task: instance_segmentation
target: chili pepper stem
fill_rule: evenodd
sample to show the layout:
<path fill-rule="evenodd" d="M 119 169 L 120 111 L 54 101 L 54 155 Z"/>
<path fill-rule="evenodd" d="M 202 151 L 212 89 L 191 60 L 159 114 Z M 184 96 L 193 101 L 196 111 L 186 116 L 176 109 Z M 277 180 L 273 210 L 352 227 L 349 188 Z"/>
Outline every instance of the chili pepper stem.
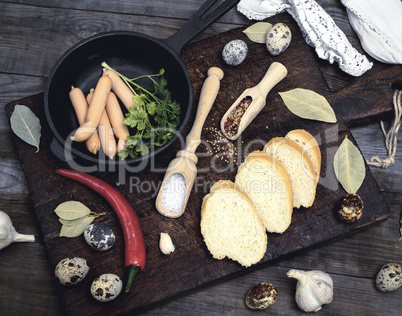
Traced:
<path fill-rule="evenodd" d="M 130 290 L 132 286 L 135 276 L 140 272 L 141 268 L 138 266 L 132 265 L 130 265 L 127 267 L 128 271 L 128 275 L 127 282 L 125 290 L 125 293 L 128 293 Z"/>

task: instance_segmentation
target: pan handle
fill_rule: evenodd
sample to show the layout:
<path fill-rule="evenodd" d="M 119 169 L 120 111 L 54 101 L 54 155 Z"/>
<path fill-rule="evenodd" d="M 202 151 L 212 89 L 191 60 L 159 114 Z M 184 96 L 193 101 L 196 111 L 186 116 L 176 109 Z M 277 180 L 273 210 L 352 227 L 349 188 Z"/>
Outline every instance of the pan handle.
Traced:
<path fill-rule="evenodd" d="M 183 47 L 192 40 L 192 39 L 203 31 L 214 22 L 217 20 L 232 8 L 240 1 L 238 0 L 207 0 L 190 19 L 187 23 L 172 36 L 164 40 L 163 41 L 175 51 L 179 56 Z"/>

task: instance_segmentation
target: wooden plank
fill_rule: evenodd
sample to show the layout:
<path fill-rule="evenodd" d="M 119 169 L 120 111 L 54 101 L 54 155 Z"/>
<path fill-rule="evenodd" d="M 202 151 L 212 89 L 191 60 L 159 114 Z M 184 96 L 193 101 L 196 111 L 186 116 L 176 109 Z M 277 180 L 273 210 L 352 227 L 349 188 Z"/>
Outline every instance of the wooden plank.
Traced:
<path fill-rule="evenodd" d="M 162 219 L 154 210 L 152 192 L 140 195 L 126 184 L 118 187 L 134 204 L 140 218 L 147 243 L 149 263 L 146 270 L 138 278 L 136 287 L 129 296 L 122 297 L 116 302 L 101 309 L 114 314 L 119 303 L 119 312 L 126 312 L 134 308 L 140 308 L 222 278 L 226 278 L 246 271 L 230 260 L 217 261 L 212 259 L 206 250 L 199 232 L 199 208 L 204 192 L 197 192 L 183 217 L 177 220 Z M 306 121 L 290 115 L 280 100 L 275 87 L 269 100 L 269 105 L 254 122 L 254 126 L 258 126 L 258 135 L 252 130 L 248 130 L 243 139 L 245 143 L 258 138 L 266 141 L 301 125 L 321 138 L 321 148 L 323 156 L 323 170 L 315 204 L 311 209 L 296 211 L 291 226 L 284 235 L 271 235 L 267 253 L 258 268 L 274 259 L 282 258 L 295 251 L 326 242 L 385 219 L 390 214 L 369 171 L 360 193 L 368 205 L 364 218 L 354 225 L 344 225 L 334 217 L 333 210 L 344 195 L 331 171 L 333 154 L 345 134 L 349 134 L 341 120 L 335 130 L 327 124 Z M 118 240 L 114 249 L 99 262 L 99 255 L 90 253 L 82 240 L 63 240 L 62 250 L 57 235 L 59 227 L 56 216 L 51 216 L 51 210 L 63 201 L 79 196 L 85 204 L 96 209 L 106 211 L 109 215 L 103 220 L 119 232 L 119 226 L 115 217 L 99 196 L 67 179 L 61 179 L 55 176 L 54 169 L 64 165 L 52 156 L 49 151 L 50 133 L 45 123 L 41 152 L 32 158 L 32 148 L 17 141 L 20 158 L 23 162 L 34 204 L 53 266 L 62 258 L 73 253 L 87 258 L 93 266 L 92 277 L 106 269 L 122 275 L 122 241 Z M 236 78 L 236 70 L 224 65 L 216 56 L 220 54 L 222 44 L 233 38 L 241 37 L 241 30 L 234 30 L 188 46 L 183 55 L 188 65 L 197 97 L 207 69 L 213 64 L 222 67 L 228 78 Z M 306 87 L 313 86 L 316 91 L 328 93 L 328 88 L 324 86 L 316 64 L 291 21 L 287 21 L 295 30 L 294 47 L 280 59 L 291 71 L 280 87 L 285 90 L 297 84 Z M 272 61 L 262 46 L 250 44 L 253 50 L 253 64 L 259 66 L 248 70 L 247 62 L 238 69 L 243 73 L 240 81 L 236 80 L 222 82 L 222 93 L 218 96 L 215 108 L 206 122 L 207 126 L 213 124 L 211 120 L 222 115 L 226 108 L 245 86 L 257 83 Z M 85 296 L 91 277 L 76 289 L 60 289 L 67 309 L 71 314 L 78 310 L 96 313 L 99 306 Z M 173 237 L 179 247 L 176 256 L 162 259 L 158 249 L 159 231 L 169 229 L 176 232 Z M 235 169 L 217 174 L 211 170 L 201 177 L 211 184 L 219 178 L 234 179 Z M 43 121 L 41 95 L 24 100 Z M 142 182 L 157 183 L 163 175 L 155 175 L 147 171 L 137 175 Z M 111 184 L 117 183 L 117 176 L 112 174 L 97 174 Z M 159 160 L 160 166 L 168 163 L 178 148 L 172 148 L 172 152 Z M 292 49 L 304 55 L 302 68 L 297 59 L 292 58 Z M 156 282 L 159 287 L 158 294 L 150 298 L 148 294 Z M 201 168 L 207 168 L 211 160 L 202 158 L 197 165 Z M 175 271 L 179 265 L 183 274 L 179 280 L 175 276 Z M 200 50 L 209 52 L 202 59 L 198 60 Z M 323 222 L 329 227 L 324 231 L 320 228 Z M 41 191 L 36 190 L 37 182 L 41 182 Z M 13 105 L 7 105 L 8 114 Z M 268 131 L 264 128 L 266 124 L 270 125 Z M 281 15 L 281 20 L 290 18 Z M 305 73 L 310 73 L 307 81 Z M 55 187 L 56 179 L 60 186 Z M 204 139 L 210 137 L 204 133 Z M 368 116 L 371 109 L 367 109 Z"/>
<path fill-rule="evenodd" d="M 341 114 L 342 119 L 346 121 L 349 126 L 354 126 L 383 117 L 394 112 L 393 98 L 394 92 L 391 88 L 392 83 L 399 79 L 402 69 L 402 65 L 395 65 L 394 67 L 390 68 L 358 82 L 351 88 L 344 89 L 332 95 L 329 99 L 331 105 L 334 109 L 337 115 Z M 372 101 L 379 98 L 383 102 L 376 104 Z"/>
<path fill-rule="evenodd" d="M 294 301 L 295 283 L 286 277 L 286 272 L 293 268 L 305 270 L 318 269 L 325 271 L 333 278 L 335 291 L 333 304 L 324 306 L 320 313 L 324 315 L 361 315 L 365 314 L 376 315 L 398 315 L 396 308 L 399 304 L 399 295 L 398 291 L 391 293 L 381 293 L 374 287 L 374 278 L 381 266 L 386 262 L 399 261 L 399 254 L 402 249 L 402 245 L 396 241 L 399 237 L 400 204 L 402 200 L 402 193 L 399 186 L 399 194 L 393 196 L 399 197 L 390 204 L 391 212 L 391 217 L 386 221 L 369 229 L 321 247 L 316 247 L 300 252 L 290 257 L 263 268 L 248 272 L 235 278 L 209 286 L 174 299 L 154 307 L 146 311 L 140 315 L 154 315 L 158 314 L 173 315 L 178 312 L 196 309 L 198 314 L 209 313 L 219 316 L 223 313 L 247 315 L 255 315 L 255 312 L 244 307 L 244 298 L 248 289 L 260 282 L 271 282 L 276 286 L 279 292 L 278 300 L 267 312 L 277 315 L 300 315 L 301 313 Z M 383 172 L 391 173 L 393 169 Z"/>
<path fill-rule="evenodd" d="M 186 21 L 169 18 L 147 16 L 142 14 L 136 15 L 94 11 L 85 11 L 66 9 L 60 9 L 9 4 L 0 3 L 0 10 L 3 10 L 2 23 L 0 30 L 0 38 L 2 38 L 2 48 L 0 56 L 5 62 L 0 65 L 0 72 L 42 76 L 47 77 L 56 61 L 70 48 L 79 41 L 101 32 L 121 30 L 143 33 L 147 35 L 157 34 L 157 38 L 167 38 L 175 33 Z M 214 34 L 234 28 L 232 24 L 215 23 L 202 33 L 197 39 L 205 38 Z M 193 6 L 193 13 L 199 8 Z M 29 43 L 24 40 L 30 38 Z M 152 29 L 158 30 L 151 33 Z M 13 34 L 12 38 L 8 34 Z"/>
<path fill-rule="evenodd" d="M 2 73 L 0 77 L 0 104 L 3 109 L 4 105 L 14 100 L 20 99 L 43 91 L 46 83 L 46 78 L 26 75 L 16 75 L 14 74 Z M 9 131 L 4 113 L 1 113 L 0 118 L 0 130 L 4 132 Z"/>
<path fill-rule="evenodd" d="M 271 267 L 264 269 L 251 272 L 246 275 L 208 288 L 208 292 L 203 295 L 199 293 L 191 293 L 182 298 L 179 298 L 160 307 L 156 307 L 141 315 L 153 315 L 157 314 L 172 315 L 175 313 L 185 313 L 193 308 L 200 314 L 210 311 L 213 305 L 214 315 L 230 314 L 255 315 L 255 311 L 248 310 L 244 304 L 244 298 L 248 289 L 262 281 L 270 282 L 276 285 L 279 292 L 277 301 L 273 306 L 269 308 L 269 313 L 275 315 L 302 315 L 294 300 L 295 284 L 294 280 L 288 279 L 285 273 L 294 267 L 283 267 Z M 396 315 L 395 307 L 398 303 L 398 296 L 396 292 L 392 293 L 386 297 L 387 304 L 383 306 L 373 285 L 372 279 L 365 279 L 358 277 L 347 276 L 336 274 L 330 274 L 333 280 L 335 286 L 333 303 L 324 306 L 320 312 L 321 315 L 360 315 L 364 314 L 369 315 L 377 315 L 381 314 Z M 366 302 L 360 299 L 362 290 L 366 293 L 365 296 L 369 298 Z"/>
<path fill-rule="evenodd" d="M 352 129 L 352 132 L 360 147 L 364 156 L 368 160 L 375 156 L 385 159 L 388 155 L 385 144 L 385 138 L 381 130 L 379 122 L 375 123 L 377 124 L 363 126 Z M 370 168 L 375 177 L 381 191 L 388 191 L 396 193 L 402 193 L 401 178 L 402 180 L 402 150 L 400 149 L 402 146 L 402 140 L 400 135 L 397 142 L 397 149 L 395 155 L 395 163 L 387 169 L 372 167 Z M 394 117 L 391 116 L 384 120 L 384 125 L 387 131 L 392 126 Z M 399 208 L 397 214 L 401 213 Z M 393 201 L 391 202 L 395 203 L 398 201 Z"/>
<path fill-rule="evenodd" d="M 335 302 L 322 310 L 319 314 L 362 315 L 370 297 L 370 315 L 398 315 L 399 305 L 398 292 L 385 294 L 377 292 L 372 285 L 377 268 L 387 261 L 398 260 L 397 254 L 402 252 L 402 244 L 394 241 L 399 237 L 399 218 L 402 199 L 400 180 L 401 176 L 401 158 L 399 149 L 402 145 L 399 140 L 397 155 L 397 164 L 387 169 L 371 169 L 392 212 L 391 218 L 382 224 L 353 236 L 341 240 L 326 246 L 317 248 L 246 274 L 237 278 L 206 287 L 176 299 L 160 307 L 155 308 L 144 314 L 149 315 L 161 314 L 168 315 L 187 314 L 192 313 L 214 315 L 229 314 L 254 315 L 243 304 L 243 296 L 248 287 L 262 280 L 274 281 L 280 292 L 280 298 L 276 304 L 281 304 L 280 313 L 300 314 L 293 301 L 294 287 L 283 286 L 285 269 L 294 267 L 308 270 L 314 268 L 328 269 L 337 279 L 336 286 L 338 290 Z M 0 66 L 13 64 L 17 65 L 25 64 L 20 75 L 11 76 L 0 70 L 0 112 L 1 144 L 0 155 L 2 162 L 0 169 L 0 180 L 6 173 L 7 185 L 10 185 L 7 174 L 19 174 L 11 180 L 18 182 L 10 188 L 0 191 L 0 209 L 12 215 L 17 229 L 35 233 L 38 240 L 35 244 L 17 244 L 0 251 L 0 283 L 9 285 L 0 289 L 0 315 L 25 315 L 28 309 L 32 315 L 61 315 L 61 310 L 58 306 L 58 289 L 53 282 L 52 267 L 48 267 L 47 255 L 31 204 L 28 200 L 21 164 L 17 157 L 13 137 L 3 110 L 5 103 L 43 91 L 45 78 L 32 76 L 27 73 L 37 66 L 34 59 L 29 56 L 28 43 L 40 40 L 41 22 L 45 30 L 56 18 L 51 9 L 74 4 L 83 5 L 88 2 L 63 2 L 55 0 L 49 6 L 50 19 L 43 18 L 43 11 L 35 8 L 44 6 L 44 1 L 31 1 L 32 11 L 37 12 L 23 28 L 8 28 L 2 39 L 14 39 L 14 45 L 18 51 L 22 50 L 21 45 L 27 48 L 29 63 L 25 63 L 25 59 L 15 55 L 10 51 L 6 56 L 1 55 L 4 48 L 2 43 Z M 366 158 L 382 151 L 386 156 L 382 135 L 377 122 L 351 130 Z M 335 84 L 335 91 L 348 86 L 351 81 L 360 79 L 349 78 L 339 71 L 336 66 L 318 60 L 320 68 L 328 82 Z M 0 32 L 7 27 L 5 21 L 9 22 L 8 16 L 13 9 L 12 15 L 16 22 L 20 19 L 18 12 L 22 5 L 14 5 L 11 11 L 3 11 L 3 3 L 17 3 L 17 1 L 1 1 L 0 6 Z M 158 10 L 152 7 L 162 5 L 152 0 L 145 3 L 132 0 L 128 5 L 148 6 L 148 13 L 157 14 Z M 183 23 L 181 10 L 190 2 L 173 0 L 169 3 L 180 2 L 169 15 L 174 14 Z M 352 279 L 348 275 L 351 266 L 358 266 L 359 270 L 353 270 L 357 277 Z M 340 6 L 340 2 L 324 0 L 317 0 L 321 4 L 330 4 Z M 151 22 L 146 33 L 158 35 Z M 233 18 L 239 17 L 244 25 L 251 23 L 238 14 L 233 14 Z M 27 265 L 39 277 L 33 278 L 27 271 Z M 158 21 L 158 29 L 163 26 L 165 14 Z M 348 285 L 353 281 L 355 291 L 350 292 Z M 81 23 L 83 33 L 88 25 Z M 68 40 L 65 34 L 61 34 L 63 41 Z M 65 18 L 65 24 L 70 20 L 68 14 Z M 355 244 L 349 252 L 349 243 Z M 347 20 L 343 20 L 343 25 L 348 26 Z M 20 277 L 8 277 L 17 273 Z M 37 34 L 32 34 L 32 25 Z M 342 17 L 335 12 L 336 19 Z M 43 75 L 47 75 L 46 71 L 40 71 Z M 37 49 L 38 55 L 43 53 Z M 10 66 L 10 72 L 15 73 Z M 54 53 L 54 60 L 58 57 Z"/>
<path fill-rule="evenodd" d="M 196 0 L 188 1 L 174 0 L 168 1 L 149 0 L 145 3 L 142 1 L 118 0 L 111 3 L 99 0 L 77 1 L 60 1 L 44 0 L 39 3 L 36 1 L 22 0 L 17 3 L 23 5 L 35 7 L 40 7 L 77 10 L 91 12 L 100 12 L 115 13 L 121 15 L 128 15 L 135 19 L 135 16 L 148 16 L 165 18 L 167 17 L 182 20 L 188 20 L 192 15 L 206 0 Z M 219 20 L 224 23 L 240 23 L 244 22 L 246 18 L 236 13 L 235 10 L 232 10 Z M 8 2 L 14 5 L 17 1 L 0 1 L 6 3 Z"/>
<path fill-rule="evenodd" d="M 0 251 L 0 278 L 2 284 L 8 284 L 0 289 L 0 315 L 15 315 L 22 314 L 29 310 L 41 315 L 45 315 L 49 311 L 61 310 L 59 298 L 55 294 L 57 291 L 57 287 L 54 281 L 53 269 L 50 265 L 46 249 L 38 227 L 31 224 L 37 222 L 36 214 L 32 210 L 32 206 L 29 194 L 26 189 L 20 189 L 19 195 L 15 190 L 22 186 L 25 182 L 20 179 L 13 178 L 11 183 L 14 183 L 11 190 L 8 188 L 0 190 L 0 209 L 8 214 L 12 220 L 15 228 L 21 233 L 35 235 L 36 239 L 35 243 L 19 243 L 17 247 L 11 245 Z M 0 168 L 0 178 L 10 180 L 4 175 L 7 171 L 11 173 L 18 171 L 13 167 L 5 168 L 3 164 Z M 24 310 L 18 311 L 14 303 L 19 301 Z M 9 293 L 16 293 L 13 297 L 9 297 Z M 21 271 L 31 271 L 27 274 L 21 273 Z M 43 300 L 43 296 L 47 297 L 45 305 Z"/>

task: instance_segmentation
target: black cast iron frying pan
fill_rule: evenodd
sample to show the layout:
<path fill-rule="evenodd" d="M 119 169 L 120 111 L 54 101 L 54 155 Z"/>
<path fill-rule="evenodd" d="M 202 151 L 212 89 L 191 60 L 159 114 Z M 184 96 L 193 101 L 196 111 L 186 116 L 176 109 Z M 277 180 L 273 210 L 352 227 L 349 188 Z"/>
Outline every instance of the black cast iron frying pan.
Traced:
<path fill-rule="evenodd" d="M 54 154 L 63 160 L 74 163 L 75 170 L 78 166 L 96 165 L 106 165 L 112 163 L 122 163 L 130 165 L 135 165 L 160 153 L 172 144 L 183 129 L 190 115 L 193 102 L 193 92 L 191 80 L 185 65 L 181 59 L 180 54 L 183 47 L 195 37 L 237 4 L 240 0 L 207 0 L 181 29 L 171 37 L 161 40 L 137 32 L 120 31 L 104 32 L 83 40 L 72 47 L 61 57 L 52 69 L 45 88 L 44 103 L 46 117 L 54 136 L 51 148 Z M 181 106 L 181 124 L 177 134 L 167 144 L 152 151 L 146 156 L 134 159 L 128 159 L 123 162 L 119 159 L 110 160 L 101 152 L 96 155 L 89 154 L 84 143 L 70 142 L 69 137 L 78 127 L 78 123 L 68 95 L 72 85 L 80 88 L 86 93 L 95 86 L 102 72 L 101 62 L 106 61 L 113 68 L 131 78 L 141 75 L 158 73 L 161 68 L 165 68 L 165 74 L 172 96 Z"/>

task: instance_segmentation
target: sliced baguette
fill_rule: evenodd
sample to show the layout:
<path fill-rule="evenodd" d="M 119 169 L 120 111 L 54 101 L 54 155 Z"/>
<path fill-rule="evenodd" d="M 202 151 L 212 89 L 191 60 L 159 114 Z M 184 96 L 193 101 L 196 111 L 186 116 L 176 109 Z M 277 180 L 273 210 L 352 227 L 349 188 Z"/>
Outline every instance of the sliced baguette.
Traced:
<path fill-rule="evenodd" d="M 310 133 L 305 130 L 301 129 L 297 129 L 289 132 L 285 137 L 294 141 L 303 148 L 303 150 L 307 152 L 313 164 L 315 172 L 316 178 L 316 182 L 318 182 L 320 176 L 321 166 L 321 153 L 320 148 L 315 138 Z"/>
<path fill-rule="evenodd" d="M 254 151 L 248 155 L 246 159 L 240 166 L 236 176 L 235 183 L 244 191 L 248 194 L 253 202 L 258 214 L 263 221 L 265 227 L 268 232 L 277 233 L 282 233 L 290 226 L 293 209 L 293 194 L 290 179 L 288 173 L 282 163 L 270 154 L 260 151 Z"/>
<path fill-rule="evenodd" d="M 262 221 L 259 217 L 249 196 L 244 192 L 235 184 L 228 180 L 220 180 L 213 185 L 209 194 L 204 197 L 201 212 L 201 230 L 206 246 L 214 258 L 219 259 L 223 259 L 227 257 L 238 262 L 243 266 L 248 267 L 260 261 L 263 257 L 266 251 L 267 245 L 267 235 Z"/>
<path fill-rule="evenodd" d="M 313 165 L 309 156 L 302 148 L 302 147 L 292 140 L 282 137 L 277 137 L 268 142 L 264 147 L 264 150 L 278 159 L 284 166 L 288 172 L 291 181 L 293 194 L 293 206 L 297 208 L 302 206 L 309 207 L 313 204 L 316 192 L 316 178 Z"/>

